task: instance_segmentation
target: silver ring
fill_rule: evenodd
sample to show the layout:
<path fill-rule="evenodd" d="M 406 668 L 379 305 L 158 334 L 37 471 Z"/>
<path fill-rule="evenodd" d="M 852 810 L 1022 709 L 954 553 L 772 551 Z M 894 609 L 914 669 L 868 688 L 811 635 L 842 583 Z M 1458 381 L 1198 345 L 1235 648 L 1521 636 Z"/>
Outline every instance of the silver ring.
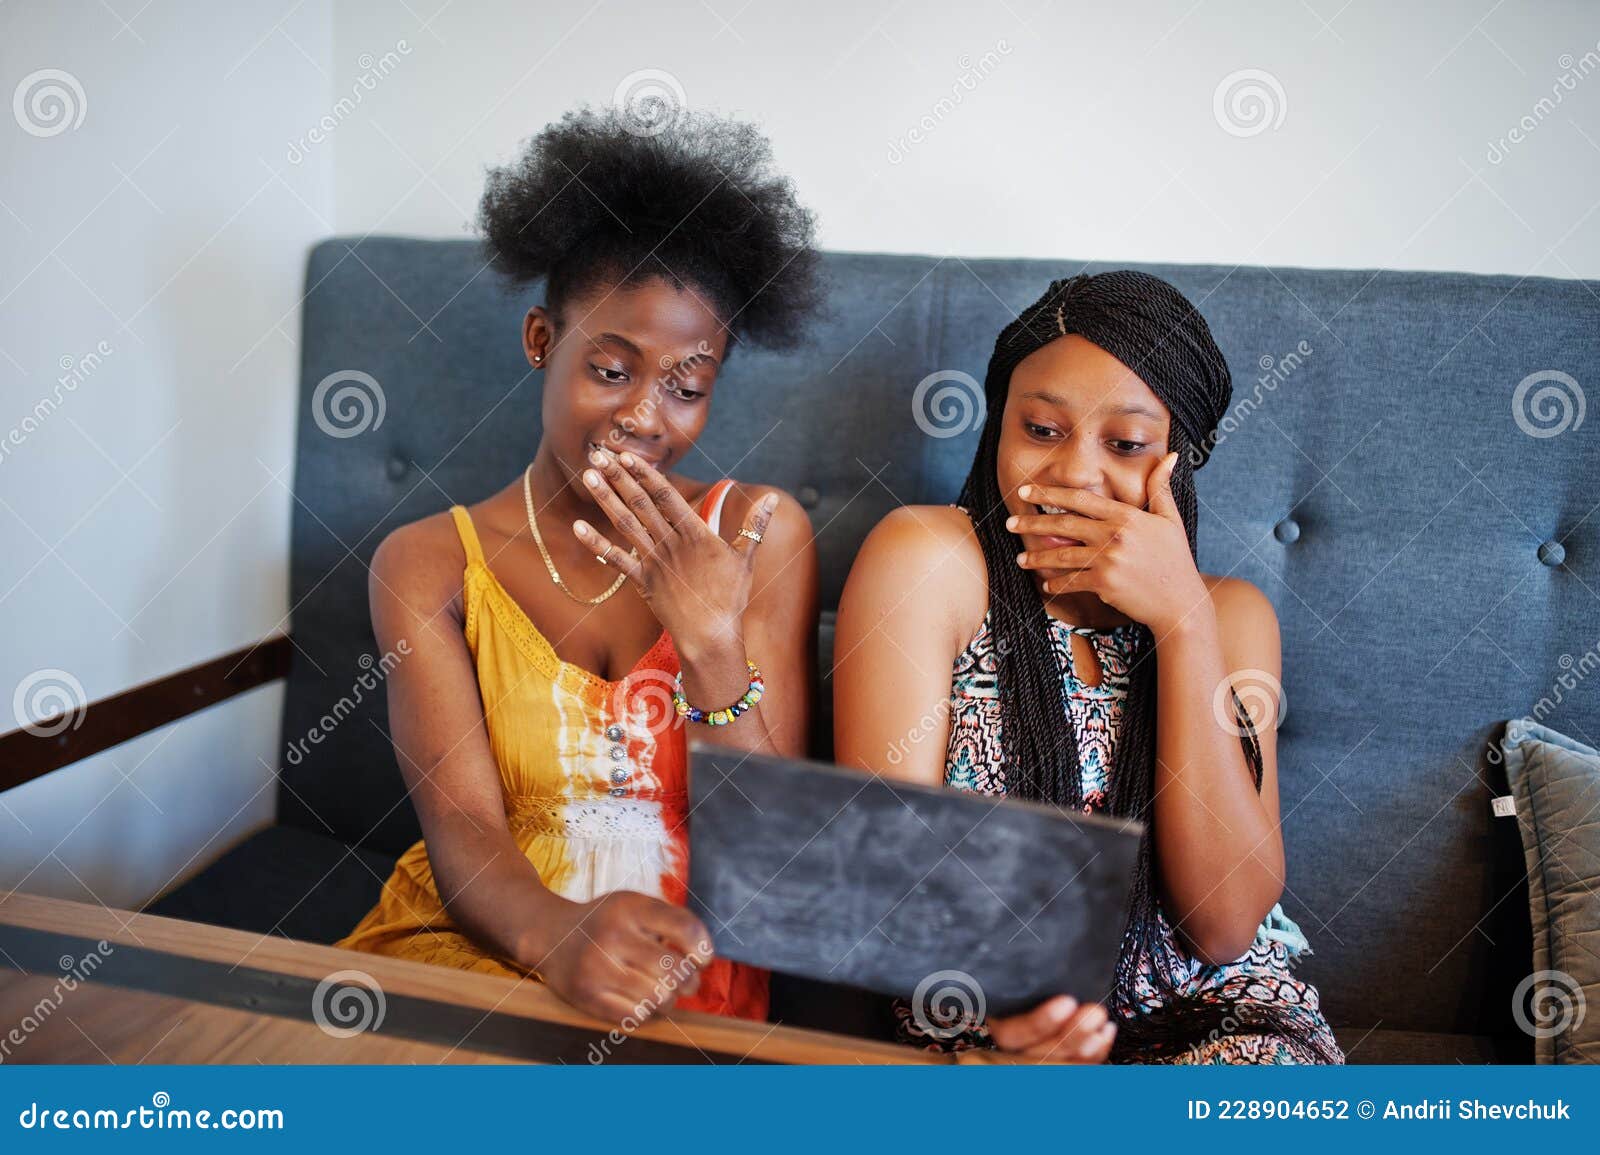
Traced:
<path fill-rule="evenodd" d="M 608 542 L 606 549 L 603 554 L 599 554 L 595 555 L 597 560 L 602 564 L 609 564 L 608 560 L 609 554 L 613 550 L 613 545 Z"/>
<path fill-rule="evenodd" d="M 741 528 L 738 532 L 739 536 L 748 538 L 754 542 L 759 543 L 763 540 L 763 535 L 759 532 L 751 530 L 747 528 Z"/>

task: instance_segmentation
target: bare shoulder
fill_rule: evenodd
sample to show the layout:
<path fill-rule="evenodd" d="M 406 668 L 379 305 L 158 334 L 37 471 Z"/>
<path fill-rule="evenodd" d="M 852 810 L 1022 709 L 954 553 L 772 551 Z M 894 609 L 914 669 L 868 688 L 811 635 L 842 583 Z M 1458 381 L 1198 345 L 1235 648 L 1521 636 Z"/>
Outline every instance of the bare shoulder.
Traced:
<path fill-rule="evenodd" d="M 719 525 L 719 535 L 731 542 L 746 523 L 755 505 L 769 494 L 777 493 L 779 500 L 763 539 L 764 543 L 774 539 L 797 547 L 809 545 L 813 537 L 809 517 L 797 499 L 783 489 L 769 485 L 735 481 L 725 499 Z M 781 549 L 772 552 L 785 552 Z"/>
<path fill-rule="evenodd" d="M 939 610 L 942 618 L 962 641 L 976 631 L 987 608 L 988 585 L 985 559 L 968 514 L 953 506 L 913 505 L 896 508 L 883 518 L 869 534 L 856 557 L 849 582 L 859 587 L 880 588 L 894 597 Z"/>
<path fill-rule="evenodd" d="M 451 513 L 445 510 L 397 527 L 386 535 L 375 551 L 369 570 L 369 600 L 375 605 L 401 606 L 430 615 L 453 604 L 459 614 L 462 576 L 466 563 L 466 554 Z"/>
<path fill-rule="evenodd" d="M 1201 574 L 1210 592 L 1225 652 L 1232 658 L 1249 664 L 1260 665 L 1270 653 L 1274 662 L 1280 644 L 1278 619 L 1270 599 L 1253 582 L 1237 577 Z"/>
<path fill-rule="evenodd" d="M 942 574 L 954 565 L 969 569 L 976 565 L 980 580 L 984 572 L 982 551 L 968 515 L 957 507 L 936 505 L 909 505 L 896 508 L 883 518 L 871 532 L 863 548 L 899 555 L 904 563 L 928 564 L 937 567 Z"/>

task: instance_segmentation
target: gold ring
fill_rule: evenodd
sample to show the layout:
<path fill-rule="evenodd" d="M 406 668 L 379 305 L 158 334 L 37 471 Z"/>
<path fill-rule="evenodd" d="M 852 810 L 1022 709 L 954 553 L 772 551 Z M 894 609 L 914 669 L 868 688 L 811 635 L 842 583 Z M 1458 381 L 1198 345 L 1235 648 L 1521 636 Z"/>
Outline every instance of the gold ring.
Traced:
<path fill-rule="evenodd" d="M 763 539 L 763 535 L 759 532 L 751 530 L 747 528 L 741 528 L 738 532 L 739 536 L 745 537 L 759 544 Z"/>

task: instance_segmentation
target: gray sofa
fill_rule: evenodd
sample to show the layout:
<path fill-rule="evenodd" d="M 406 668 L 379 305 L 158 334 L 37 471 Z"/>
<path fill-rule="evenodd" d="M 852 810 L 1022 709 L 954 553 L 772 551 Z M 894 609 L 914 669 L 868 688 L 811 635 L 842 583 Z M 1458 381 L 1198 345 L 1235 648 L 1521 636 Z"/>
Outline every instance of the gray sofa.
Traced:
<path fill-rule="evenodd" d="M 1287 712 L 1281 729 L 1280 767 L 1289 874 L 1284 906 L 1312 941 L 1305 967 L 1352 1062 L 1528 1061 L 1532 1048 L 1511 1021 L 1511 989 L 1531 968 L 1525 878 L 1515 822 L 1492 818 L 1490 800 L 1506 787 L 1484 752 L 1506 718 L 1527 714 L 1550 689 L 1561 659 L 1600 637 L 1600 454 L 1592 422 L 1546 437 L 1524 379 L 1543 369 L 1600 382 L 1600 297 L 1582 281 L 1393 272 L 1147 265 L 1199 302 L 1235 372 L 1235 409 L 1215 457 L 1199 474 L 1201 568 L 1251 579 L 1272 599 L 1282 624 Z M 387 530 L 455 503 L 476 501 L 518 474 L 539 436 L 538 388 L 518 346 L 519 317 L 532 298 L 507 295 L 468 240 L 330 239 L 312 252 L 308 271 L 292 543 L 292 630 L 296 645 L 282 729 L 286 751 L 349 689 L 375 648 L 366 606 L 367 562 Z M 939 370 L 981 377 L 997 330 L 1053 278 L 1086 268 L 1074 262 L 828 254 L 833 310 L 803 351 L 782 356 L 741 349 L 728 365 L 709 427 L 688 472 L 778 484 L 797 496 L 813 518 L 822 562 L 821 688 L 813 754 L 828 756 L 832 610 L 856 549 L 871 526 L 897 504 L 952 501 L 971 458 L 977 428 L 954 409 L 912 405 L 918 383 Z M 280 819 L 151 907 L 158 912 L 330 942 L 355 922 L 418 827 L 388 744 L 381 694 L 281 769 Z M 383 390 L 383 419 L 355 436 L 331 436 L 311 411 L 312 390 L 342 369 L 369 373 Z M 845 993 L 779 981 L 774 1013 L 791 1021 L 849 1026 Z M 1544 721 L 1589 743 L 1600 730 L 1600 701 L 1592 688 L 1567 697 Z"/>

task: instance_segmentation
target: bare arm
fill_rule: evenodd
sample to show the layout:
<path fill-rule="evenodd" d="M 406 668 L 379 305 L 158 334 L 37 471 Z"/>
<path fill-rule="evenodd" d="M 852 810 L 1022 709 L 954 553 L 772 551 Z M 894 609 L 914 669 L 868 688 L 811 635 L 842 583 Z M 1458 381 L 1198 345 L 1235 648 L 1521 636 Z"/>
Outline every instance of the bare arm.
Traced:
<path fill-rule="evenodd" d="M 619 1020 L 646 999 L 668 1005 L 656 992 L 663 939 L 683 958 L 699 958 L 704 932 L 692 915 L 669 904 L 637 894 L 608 895 L 594 903 L 577 903 L 550 892 L 514 840 L 505 814 L 498 768 L 491 749 L 474 665 L 464 637 L 460 591 L 463 560 L 447 524 L 422 522 L 396 530 L 378 547 L 370 570 L 369 597 L 375 634 L 383 653 L 395 650 L 403 639 L 409 652 L 387 677 L 392 742 L 409 793 L 418 814 L 437 891 L 450 918 L 475 942 L 521 969 L 538 971 L 562 997 L 595 1015 Z M 681 993 L 696 989 L 692 979 Z"/>
<path fill-rule="evenodd" d="M 869 535 L 858 554 L 843 591 L 837 619 L 834 651 L 835 759 L 840 764 L 926 785 L 943 785 L 949 730 L 949 703 L 953 662 L 983 614 L 983 590 L 972 573 L 965 527 L 948 516 L 964 518 L 959 512 L 907 507 L 893 511 Z"/>
<path fill-rule="evenodd" d="M 837 621 L 834 668 L 836 761 L 840 764 L 926 785 L 943 785 L 950 724 L 949 706 L 954 661 L 980 624 L 987 600 L 982 556 L 963 513 L 936 507 L 904 507 L 888 515 L 864 542 L 843 592 Z M 1017 1015 L 987 1019 L 990 1037 L 1011 1061 L 1097 1064 L 1107 1058 L 1117 1030 L 1103 1006 L 1061 994 Z"/>
<path fill-rule="evenodd" d="M 1157 844 L 1165 902 L 1191 948 L 1206 962 L 1227 963 L 1246 953 L 1263 918 L 1282 895 L 1285 865 L 1280 826 L 1276 762 L 1276 715 L 1280 674 L 1279 626 L 1269 600 L 1249 582 L 1224 579 L 1179 627 L 1157 636 L 1157 759 L 1154 806 Z M 1234 685 L 1251 711 L 1261 748 L 1264 774 L 1259 795 L 1247 765 L 1225 682 Z"/>
<path fill-rule="evenodd" d="M 557 909 L 569 903 L 550 893 L 513 839 L 504 810 L 499 772 L 490 748 L 474 665 L 464 637 L 460 590 L 461 566 L 420 523 L 394 531 L 378 548 L 369 573 L 369 599 L 377 644 L 387 653 L 403 641 L 411 652 L 386 679 L 391 736 L 406 786 L 420 820 L 436 885 L 447 913 L 472 939 L 524 968 L 541 955 L 539 939 Z"/>
<path fill-rule="evenodd" d="M 681 661 L 684 698 L 706 712 L 728 708 L 745 694 L 750 682 L 747 659 L 759 667 L 774 702 L 762 701 L 726 725 L 705 728 L 697 737 L 717 744 L 754 751 L 799 754 L 805 747 L 811 637 L 816 621 L 816 560 L 809 520 L 794 500 L 777 490 L 764 490 L 754 498 L 739 529 L 714 533 L 666 476 L 631 454 L 596 451 L 582 478 L 611 524 L 611 536 L 580 520 L 572 527 L 579 540 L 626 573 L 673 640 Z M 637 557 L 616 549 L 613 536 L 634 547 Z"/>
<path fill-rule="evenodd" d="M 777 493 L 778 503 L 755 551 L 752 590 L 737 634 L 717 640 L 686 639 L 679 647 L 687 700 L 706 709 L 727 706 L 747 689 L 746 657 L 760 668 L 767 692 L 760 702 L 728 726 L 695 727 L 698 739 L 732 748 L 800 757 L 806 754 L 818 603 L 818 574 L 816 548 L 809 518 L 797 501 L 786 493 L 762 488 L 751 494 L 750 509 L 769 493 Z"/>
<path fill-rule="evenodd" d="M 1146 509 L 1076 487 L 1030 484 L 1018 490 L 1024 499 L 1058 506 L 1061 513 L 1008 518 L 1007 525 L 1018 533 L 1045 532 L 1078 539 L 1079 545 L 1023 553 L 1023 568 L 1057 572 L 1043 581 L 1046 593 L 1089 592 L 1150 628 L 1156 640 L 1158 706 L 1153 813 L 1163 904 L 1193 953 L 1208 964 L 1233 961 L 1247 950 L 1261 921 L 1283 892 L 1283 850 L 1279 831 L 1274 727 L 1280 660 L 1277 622 L 1270 603 L 1253 585 L 1238 579 L 1206 579 L 1197 571 L 1170 482 L 1179 454 L 1165 455 L 1146 478 Z M 1259 719 L 1264 778 L 1259 795 L 1246 763 L 1228 689 L 1232 680 L 1271 699 Z"/>

